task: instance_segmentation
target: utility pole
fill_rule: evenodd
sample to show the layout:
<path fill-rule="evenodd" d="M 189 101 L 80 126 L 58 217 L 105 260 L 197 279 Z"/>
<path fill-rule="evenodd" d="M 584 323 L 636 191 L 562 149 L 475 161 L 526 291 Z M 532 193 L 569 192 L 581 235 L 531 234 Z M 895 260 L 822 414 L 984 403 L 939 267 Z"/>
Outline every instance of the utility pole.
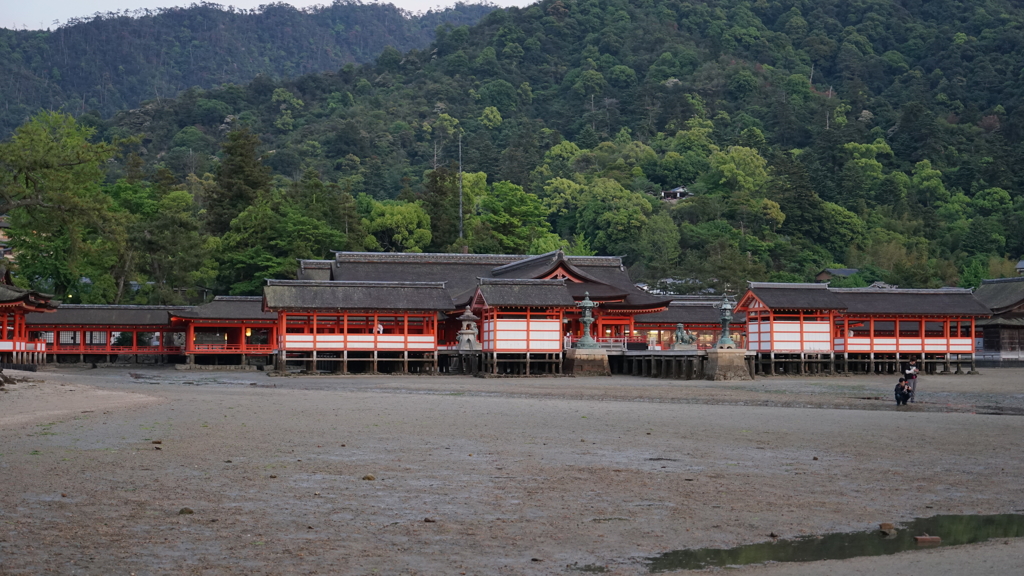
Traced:
<path fill-rule="evenodd" d="M 459 191 L 459 238 L 463 239 L 463 185 L 462 152 L 462 143 L 461 145 L 462 135 L 460 131 L 459 138 L 459 177 L 458 181 Z"/>

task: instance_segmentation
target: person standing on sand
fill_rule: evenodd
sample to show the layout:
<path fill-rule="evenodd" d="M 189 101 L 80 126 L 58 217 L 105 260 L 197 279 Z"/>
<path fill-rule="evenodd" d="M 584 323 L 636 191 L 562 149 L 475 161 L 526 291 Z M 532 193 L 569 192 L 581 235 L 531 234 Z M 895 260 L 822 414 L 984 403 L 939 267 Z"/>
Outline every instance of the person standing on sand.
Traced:
<path fill-rule="evenodd" d="M 919 369 L 916 364 L 916 360 L 912 358 L 904 368 L 903 372 L 906 380 L 906 383 L 910 391 L 909 402 L 914 403 L 915 402 L 916 392 L 916 387 Z"/>
<path fill-rule="evenodd" d="M 906 405 L 910 395 L 910 391 L 905 378 L 901 376 L 894 390 L 894 393 L 897 406 Z"/>

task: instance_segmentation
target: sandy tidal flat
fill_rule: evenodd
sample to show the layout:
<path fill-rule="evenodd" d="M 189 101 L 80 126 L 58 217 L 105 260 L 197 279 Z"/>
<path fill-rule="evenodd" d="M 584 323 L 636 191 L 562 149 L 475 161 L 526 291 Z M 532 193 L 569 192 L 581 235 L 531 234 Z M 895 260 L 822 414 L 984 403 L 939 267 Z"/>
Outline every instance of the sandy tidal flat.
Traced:
<path fill-rule="evenodd" d="M 785 537 L 865 529 L 925 515 L 1024 511 L 1024 417 L 979 414 L 975 406 L 1019 407 L 1024 396 L 1024 371 L 990 370 L 977 379 L 935 380 L 920 404 L 902 411 L 875 397 L 892 391 L 887 378 L 771 379 L 726 386 L 635 378 L 496 379 L 421 377 L 268 378 L 262 374 L 186 374 L 169 370 L 86 370 L 39 373 L 0 397 L 0 574 L 550 574 L 602 569 L 611 574 L 646 574 L 648 557 L 690 547 L 725 547 L 766 541 L 770 532 Z M 1024 563 L 1024 541 L 1009 539 L 988 544 L 834 562 L 746 567 L 742 574 L 878 573 L 925 574 L 1002 574 Z"/>

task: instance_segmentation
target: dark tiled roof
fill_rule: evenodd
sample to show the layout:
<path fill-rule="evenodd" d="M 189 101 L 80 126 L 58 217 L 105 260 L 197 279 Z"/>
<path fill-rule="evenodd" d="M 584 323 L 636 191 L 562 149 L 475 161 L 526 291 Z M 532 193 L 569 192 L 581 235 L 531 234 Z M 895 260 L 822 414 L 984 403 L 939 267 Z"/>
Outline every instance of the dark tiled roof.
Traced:
<path fill-rule="evenodd" d="M 262 308 L 262 298 L 258 296 L 217 296 L 209 303 L 194 307 L 189 310 L 173 311 L 172 316 L 183 318 L 202 319 L 216 319 L 231 320 L 254 319 L 264 320 L 278 318 L 275 313 L 264 312 Z"/>
<path fill-rule="evenodd" d="M 566 288 L 575 300 L 581 300 L 588 295 L 595 302 L 623 300 L 630 296 L 630 293 L 618 287 L 602 284 L 589 283 L 583 284 L 571 282 L 566 282 Z M 634 296 L 647 296 L 641 293 Z"/>
<path fill-rule="evenodd" d="M 495 277 L 528 278 L 541 278 L 550 274 L 560 267 L 578 279 L 591 282 L 602 282 L 584 270 L 583 266 L 591 268 L 596 267 L 618 269 L 622 267 L 620 259 L 613 257 L 575 257 L 580 266 L 572 263 L 561 250 L 527 258 L 495 268 L 490 273 Z"/>
<path fill-rule="evenodd" d="M 772 309 L 838 310 L 846 307 L 844 303 L 834 296 L 825 284 L 815 284 L 750 282 L 750 290 L 766 305 Z"/>
<path fill-rule="evenodd" d="M 263 292 L 266 308 L 272 310 L 307 310 L 311 309 L 334 310 L 416 310 L 449 311 L 456 308 L 443 282 L 405 282 L 269 280 Z"/>
<path fill-rule="evenodd" d="M 654 298 L 636 288 L 618 257 L 596 256 L 567 256 L 558 251 L 537 256 L 417 253 L 370 253 L 336 252 L 332 270 L 332 281 L 367 281 L 390 282 L 397 281 L 444 282 L 456 302 L 466 302 L 475 292 L 479 278 L 501 277 L 506 278 L 533 279 L 564 263 L 587 282 L 573 286 L 567 286 L 574 297 L 581 298 L 580 290 L 609 294 L 609 299 L 625 300 L 614 307 L 623 309 L 652 308 L 667 305 L 669 298 Z"/>
<path fill-rule="evenodd" d="M 984 319 L 980 319 L 976 321 L 976 326 L 991 326 L 1014 327 L 1024 328 L 1024 316 L 1014 316 L 1000 316 Z"/>
<path fill-rule="evenodd" d="M 858 273 L 860 269 L 850 268 L 825 268 L 819 275 L 823 273 L 828 273 L 833 276 L 847 277 Z"/>
<path fill-rule="evenodd" d="M 26 307 L 44 310 L 53 310 L 59 305 L 59 301 L 53 301 L 51 295 L 40 293 L 32 290 L 24 289 L 5 282 L 0 284 L 0 303 L 9 303 L 22 302 Z M 3 277 L 8 278 L 6 270 L 3 270 Z"/>
<path fill-rule="evenodd" d="M 992 312 L 977 299 L 970 289 L 945 289 L 933 290 L 858 288 L 831 288 L 830 290 L 843 304 L 849 314 L 894 314 L 988 316 Z"/>
<path fill-rule="evenodd" d="M 489 306 L 523 306 L 546 307 L 575 307 L 575 301 L 566 288 L 566 282 L 562 280 L 531 280 L 509 279 L 495 279 L 481 278 L 479 288 L 480 292 Z"/>
<path fill-rule="evenodd" d="M 991 309 L 995 313 L 1001 313 L 1024 303 L 1024 277 L 1014 278 L 983 280 L 981 285 L 975 292 L 976 298 Z"/>
<path fill-rule="evenodd" d="M 333 261 L 325 260 L 299 260 L 299 268 L 297 276 L 299 280 L 331 280 L 331 273 Z"/>
<path fill-rule="evenodd" d="M 450 293 L 455 297 L 475 290 L 478 277 L 489 277 L 494 267 L 513 262 L 519 257 L 495 255 L 370 253 L 354 253 L 342 252 L 337 254 L 333 264 L 331 281 L 415 282 L 445 282 Z"/>
<path fill-rule="evenodd" d="M 690 300 L 682 301 L 674 300 L 665 311 L 648 314 L 637 315 L 635 319 L 637 323 L 675 324 L 679 323 L 690 324 L 688 323 L 717 324 L 721 322 L 721 310 L 713 306 L 721 300 Z M 745 323 L 745 315 L 741 313 L 734 313 L 733 323 Z"/>
<path fill-rule="evenodd" d="M 142 326 L 169 326 L 171 312 L 190 311 L 192 307 L 182 306 L 142 306 L 120 305 L 84 305 L 62 304 L 52 313 L 42 315 L 30 314 L 26 316 L 26 324 L 35 326 L 46 325 Z"/>

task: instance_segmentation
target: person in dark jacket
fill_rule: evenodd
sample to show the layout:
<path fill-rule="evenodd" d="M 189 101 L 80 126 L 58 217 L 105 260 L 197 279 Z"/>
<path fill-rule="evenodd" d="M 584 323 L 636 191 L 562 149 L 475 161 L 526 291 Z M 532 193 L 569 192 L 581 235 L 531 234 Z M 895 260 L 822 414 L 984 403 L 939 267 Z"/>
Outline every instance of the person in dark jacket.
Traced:
<path fill-rule="evenodd" d="M 910 389 L 905 378 L 901 377 L 898 382 L 894 390 L 895 398 L 897 406 L 906 404 L 911 395 Z"/>
<path fill-rule="evenodd" d="M 904 366 L 903 371 L 906 383 L 910 391 L 910 396 L 909 401 L 914 404 L 916 397 L 916 387 L 919 370 L 915 359 L 910 359 L 908 363 Z"/>

